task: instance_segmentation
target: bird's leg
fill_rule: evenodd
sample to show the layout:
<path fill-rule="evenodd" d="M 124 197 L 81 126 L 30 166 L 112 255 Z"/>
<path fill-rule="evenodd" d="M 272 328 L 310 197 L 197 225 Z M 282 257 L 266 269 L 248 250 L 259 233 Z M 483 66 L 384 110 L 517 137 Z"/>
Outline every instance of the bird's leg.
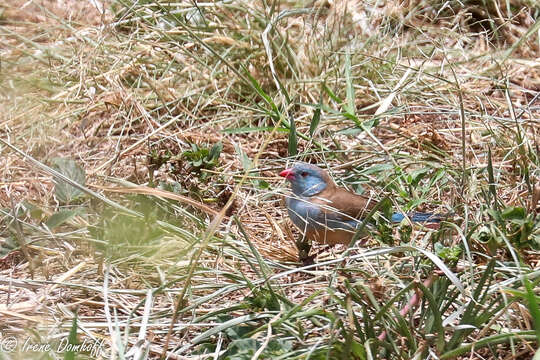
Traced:
<path fill-rule="evenodd" d="M 314 259 L 327 249 L 332 249 L 335 244 L 327 244 L 313 254 L 309 255 L 310 251 L 312 248 L 312 241 L 308 240 L 305 234 L 296 240 L 296 245 L 298 250 L 299 258 L 299 262 L 301 262 L 304 266 L 311 265 L 315 263 Z"/>

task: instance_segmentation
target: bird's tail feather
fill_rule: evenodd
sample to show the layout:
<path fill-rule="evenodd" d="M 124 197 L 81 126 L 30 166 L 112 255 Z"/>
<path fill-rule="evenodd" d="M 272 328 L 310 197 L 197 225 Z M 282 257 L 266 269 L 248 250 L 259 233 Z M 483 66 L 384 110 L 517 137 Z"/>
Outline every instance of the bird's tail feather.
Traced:
<path fill-rule="evenodd" d="M 438 223 L 443 220 L 444 216 L 443 216 L 439 214 L 431 213 L 413 212 L 408 214 L 408 217 L 414 222 L 419 222 Z M 394 213 L 391 218 L 392 222 L 400 222 L 405 218 L 404 214 L 400 213 Z"/>

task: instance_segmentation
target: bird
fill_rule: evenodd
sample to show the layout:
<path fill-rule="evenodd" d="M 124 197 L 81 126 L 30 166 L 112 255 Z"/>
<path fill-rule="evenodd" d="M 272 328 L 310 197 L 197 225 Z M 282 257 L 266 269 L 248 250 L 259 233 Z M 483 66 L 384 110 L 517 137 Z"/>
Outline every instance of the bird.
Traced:
<path fill-rule="evenodd" d="M 304 235 L 305 239 L 323 244 L 331 245 L 342 244 L 349 245 L 354 235 L 362 223 L 362 219 L 377 205 L 377 201 L 370 197 L 352 192 L 342 187 L 337 186 L 327 172 L 315 165 L 302 162 L 298 162 L 291 168 L 282 171 L 278 174 L 290 182 L 293 195 L 286 197 L 285 201 L 289 216 L 294 224 Z M 407 216 L 414 222 L 440 223 L 442 217 L 432 213 L 413 212 Z M 391 217 L 391 222 L 401 222 L 406 216 L 401 213 L 394 213 Z"/>

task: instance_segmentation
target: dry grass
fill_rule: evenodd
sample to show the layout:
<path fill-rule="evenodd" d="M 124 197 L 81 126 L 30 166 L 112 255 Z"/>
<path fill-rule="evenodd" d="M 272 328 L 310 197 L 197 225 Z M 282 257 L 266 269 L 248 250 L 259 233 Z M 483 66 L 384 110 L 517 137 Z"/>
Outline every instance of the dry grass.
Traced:
<path fill-rule="evenodd" d="M 68 336 L 76 313 L 79 339 L 103 343 L 103 358 L 148 351 L 148 356 L 195 359 L 218 355 L 231 358 L 409 358 L 530 358 L 538 346 L 532 330 L 538 315 L 527 306 L 523 274 L 536 286 L 539 274 L 540 120 L 540 7 L 525 0 L 456 3 L 431 1 L 383 2 L 324 1 L 271 3 L 242 1 L 212 3 L 107 1 L 103 15 L 93 2 L 13 0 L 0 7 L 0 165 L 1 249 L 0 336 L 56 344 Z M 454 212 L 453 221 L 440 231 L 415 227 L 406 243 L 400 237 L 406 226 L 373 235 L 366 248 L 346 252 L 340 247 L 320 254 L 316 265 L 304 267 L 296 263 L 295 232 L 280 201 L 287 185 L 276 177 L 277 171 L 296 159 L 319 163 L 341 184 L 357 191 L 370 191 L 378 198 L 391 197 L 396 208 Z M 87 176 L 85 188 L 93 191 L 68 204 L 58 198 L 51 166 L 53 157 L 75 159 Z M 463 331 L 463 311 L 481 298 L 474 294 L 485 273 L 489 280 L 477 314 L 491 307 L 497 310 L 451 346 L 453 336 Z M 224 145 L 217 165 L 200 171 L 182 154 L 193 147 L 208 148 L 220 142 Z M 434 273 L 439 277 L 428 285 L 434 296 L 399 320 L 398 312 L 424 280 Z M 458 262 L 434 263 L 427 254 L 437 253 L 435 244 L 462 249 Z M 527 217 L 519 231 L 499 215 L 513 207 L 525 209 Z M 446 348 L 436 341 L 437 316 L 429 313 L 435 298 L 442 315 Z M 153 190 L 132 190 L 135 185 L 159 186 L 177 196 L 142 196 Z M 68 213 L 64 223 L 51 227 L 51 216 Z M 13 357 L 40 356 L 20 347 Z M 386 329 L 386 344 L 375 346 L 377 336 Z M 168 348 L 164 345 L 176 310 Z M 313 120 L 318 108 L 322 115 L 317 127 Z M 527 234 L 521 243 L 510 235 Z M 77 358 L 96 354 L 76 353 Z"/>

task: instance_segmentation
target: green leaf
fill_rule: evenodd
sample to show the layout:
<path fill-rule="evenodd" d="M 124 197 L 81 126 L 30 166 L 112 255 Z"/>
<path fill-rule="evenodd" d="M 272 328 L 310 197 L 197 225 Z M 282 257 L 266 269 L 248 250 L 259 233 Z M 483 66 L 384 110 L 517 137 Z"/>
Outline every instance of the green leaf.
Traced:
<path fill-rule="evenodd" d="M 524 208 L 520 207 L 508 207 L 502 211 L 502 218 L 505 219 L 522 219 L 526 217 L 526 212 Z"/>
<path fill-rule="evenodd" d="M 434 176 L 431 177 L 429 184 L 426 189 L 428 189 L 430 188 L 442 178 L 446 175 L 446 170 L 442 168 L 438 170 L 437 170 Z"/>
<path fill-rule="evenodd" d="M 70 179 L 83 186 L 85 185 L 86 177 L 84 169 L 77 164 L 74 160 L 66 158 L 54 158 L 52 160 L 53 166 L 56 170 Z M 61 180 L 56 179 L 55 190 L 55 194 L 58 200 L 62 203 L 68 203 L 80 197 L 84 192 Z"/>
<path fill-rule="evenodd" d="M 235 144 L 234 146 L 237 153 L 239 157 L 244 170 L 247 170 L 251 168 L 251 164 L 252 164 L 251 160 L 249 157 L 242 149 L 239 145 Z"/>
<path fill-rule="evenodd" d="M 370 167 L 362 171 L 363 176 L 364 175 L 368 175 L 373 174 L 384 173 L 395 168 L 392 164 L 383 163 L 381 164 L 377 164 Z"/>
<path fill-rule="evenodd" d="M 211 169 L 215 167 L 219 162 L 219 158 L 223 148 L 222 142 L 218 142 L 209 149 L 205 147 L 200 147 L 192 142 L 191 147 L 192 151 L 186 151 L 182 153 L 182 157 L 186 159 L 192 168 L 193 168 L 199 172 L 200 175 L 200 169 Z M 204 180 L 208 175 L 208 173 L 203 173 L 200 177 Z"/>
<path fill-rule="evenodd" d="M 75 216 L 80 215 L 85 213 L 85 209 L 83 208 L 75 208 L 77 209 L 69 210 L 61 210 L 55 213 L 51 216 L 49 218 L 45 223 L 49 229 L 53 229 L 58 226 L 64 223 L 70 219 Z"/>
<path fill-rule="evenodd" d="M 209 158 L 212 160 L 216 161 L 218 160 L 220 155 L 223 148 L 223 144 L 220 142 L 216 143 L 211 149 L 209 153 Z"/>
<path fill-rule="evenodd" d="M 75 317 L 73 318 L 72 325 L 68 338 L 68 344 L 72 345 L 76 345 L 78 344 L 77 335 L 77 315 L 75 312 Z M 73 350 L 69 350 L 64 353 L 64 360 L 75 360 L 75 351 Z M 69 347 L 70 348 L 74 346 Z"/>
<path fill-rule="evenodd" d="M 223 355 L 223 359 L 230 360 L 246 360 L 251 359 L 257 350 L 260 345 L 258 341 L 254 339 L 249 338 L 247 339 L 241 339 L 235 340 L 228 345 L 227 351 Z"/>
<path fill-rule="evenodd" d="M 6 238 L 4 238 L 0 237 L 0 259 L 5 257 L 11 253 L 19 248 L 19 244 L 18 243 L 14 237 L 10 235 Z"/>
<path fill-rule="evenodd" d="M 265 100 L 265 102 L 271 106 L 273 111 L 277 114 L 279 111 L 277 107 L 271 97 L 264 91 L 262 87 L 256 79 L 248 72 L 244 73 L 248 79 L 256 92 Z"/>
<path fill-rule="evenodd" d="M 328 94 L 327 95 L 337 103 L 340 104 L 343 102 L 339 97 L 334 94 L 330 88 L 328 88 L 326 84 L 323 84 L 322 86 L 324 91 Z M 331 110 L 330 108 L 327 109 Z"/>
<path fill-rule="evenodd" d="M 310 124 L 310 128 L 309 131 L 311 137 L 314 133 L 319 124 L 321 115 L 322 107 L 322 92 L 320 95 L 320 99 L 319 103 L 316 107 Z"/>
<path fill-rule="evenodd" d="M 350 128 L 345 128 L 336 132 L 337 134 L 351 136 L 355 136 L 363 132 L 364 132 L 364 130 L 357 127 L 354 127 Z"/>
<path fill-rule="evenodd" d="M 407 202 L 407 208 L 409 209 L 413 209 L 417 207 L 423 203 L 427 202 L 426 201 L 425 199 L 420 198 L 418 199 L 414 199 Z"/>
<path fill-rule="evenodd" d="M 526 297 L 531 316 L 533 322 L 536 335 L 539 345 L 540 343 L 540 306 L 538 302 L 532 285 L 528 278 L 524 276 L 523 279 L 523 283 L 526 290 Z"/>
<path fill-rule="evenodd" d="M 346 104 L 344 108 L 347 113 L 355 117 L 355 104 L 354 89 L 351 71 L 351 61 L 350 54 L 348 51 L 345 56 L 345 69 L 346 91 Z"/>
<path fill-rule="evenodd" d="M 445 246 L 439 242 L 438 242 L 434 244 L 434 248 L 437 255 L 447 262 L 451 261 L 453 262 L 457 262 L 462 252 L 462 250 L 460 246 L 450 246 L 452 247 Z"/>
<path fill-rule="evenodd" d="M 384 198 L 381 202 L 381 210 L 387 220 L 392 218 L 393 209 L 392 208 L 392 203 L 389 198 Z"/>
<path fill-rule="evenodd" d="M 296 130 L 295 121 L 292 117 L 290 120 L 289 138 L 288 145 L 288 152 L 289 156 L 293 156 L 297 155 L 297 137 Z"/>
<path fill-rule="evenodd" d="M 319 124 L 321 115 L 321 107 L 317 107 L 315 110 L 313 117 L 310 124 L 310 128 L 309 131 L 311 136 L 313 136 L 314 133 Z"/>
<path fill-rule="evenodd" d="M 237 340 L 247 338 L 249 337 L 248 334 L 256 328 L 252 325 L 240 324 L 239 325 L 233 326 L 224 330 L 224 333 L 232 340 Z M 219 319 L 221 323 L 223 323 L 232 319 L 232 317 L 228 317 L 223 316 L 219 317 Z"/>
<path fill-rule="evenodd" d="M 27 201 L 23 201 L 23 205 L 26 210 L 28 213 L 34 220 L 41 221 L 44 215 L 44 211 L 40 208 L 38 207 L 34 204 Z"/>
<path fill-rule="evenodd" d="M 351 350 L 352 352 L 355 356 L 355 358 L 360 359 L 366 359 L 367 357 L 365 347 L 360 343 L 354 340 L 352 340 L 351 346 Z"/>
<path fill-rule="evenodd" d="M 429 173 L 430 169 L 428 168 L 422 168 L 414 171 L 410 174 L 411 180 L 409 183 L 410 184 L 414 187 L 418 186 L 419 182 Z"/>
<path fill-rule="evenodd" d="M 270 358 L 285 354 L 286 353 L 291 351 L 293 347 L 293 341 L 287 340 L 280 338 L 276 338 L 278 339 L 272 340 L 270 341 L 266 350 L 263 354 L 268 354 Z"/>
<path fill-rule="evenodd" d="M 280 305 L 277 299 L 275 294 L 269 290 L 265 288 L 255 289 L 252 292 L 252 296 L 247 296 L 244 300 L 249 306 L 249 308 L 255 311 L 265 309 L 272 311 L 277 311 L 280 309 Z"/>

